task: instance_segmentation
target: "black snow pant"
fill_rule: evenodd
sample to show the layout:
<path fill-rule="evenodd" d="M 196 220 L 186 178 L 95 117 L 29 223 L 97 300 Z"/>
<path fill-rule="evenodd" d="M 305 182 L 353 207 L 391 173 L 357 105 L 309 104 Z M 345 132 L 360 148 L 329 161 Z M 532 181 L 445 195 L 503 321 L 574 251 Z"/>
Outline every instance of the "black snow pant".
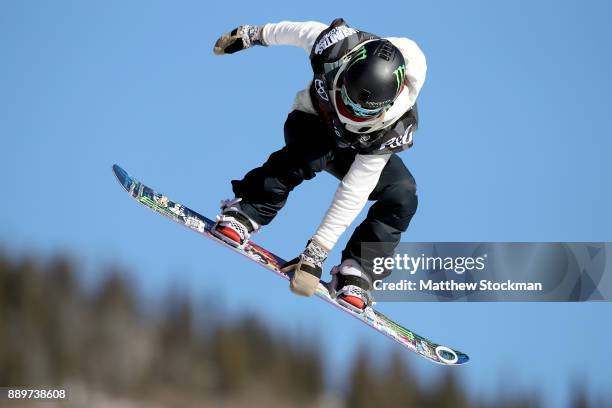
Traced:
<path fill-rule="evenodd" d="M 341 180 L 348 171 L 356 154 L 355 149 L 339 149 L 319 116 L 295 110 L 289 114 L 284 126 L 285 147 L 273 153 L 263 165 L 248 172 L 242 180 L 232 180 L 233 190 L 236 196 L 242 198 L 241 207 L 244 212 L 260 225 L 268 225 L 285 203 L 290 192 L 303 181 L 313 179 L 318 172 L 327 171 Z M 373 258 L 391 256 L 400 240 L 401 233 L 406 230 L 417 208 L 416 184 L 414 178 L 398 156 L 393 154 L 383 170 L 376 186 L 369 196 L 375 203 L 370 207 L 366 219 L 356 228 L 342 253 L 342 260 L 349 258 L 357 260 L 372 279 L 372 281 L 385 277 L 385 275 L 373 275 L 372 270 Z M 369 249 L 362 250 L 362 243 L 379 243 Z"/>

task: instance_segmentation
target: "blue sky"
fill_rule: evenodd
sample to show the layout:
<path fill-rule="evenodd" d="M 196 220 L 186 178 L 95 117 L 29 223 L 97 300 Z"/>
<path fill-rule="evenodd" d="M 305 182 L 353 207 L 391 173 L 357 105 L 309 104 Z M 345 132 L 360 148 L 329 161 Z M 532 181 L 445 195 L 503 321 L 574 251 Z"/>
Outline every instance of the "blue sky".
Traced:
<path fill-rule="evenodd" d="M 292 296 L 275 276 L 135 205 L 117 186 L 109 169 L 114 161 L 155 188 L 211 217 L 216 213 L 219 199 L 231 196 L 229 181 L 263 162 L 269 153 L 282 146 L 282 125 L 296 91 L 306 86 L 310 76 L 308 60 L 302 49 L 286 47 L 259 48 L 229 57 L 215 57 L 210 50 L 217 36 L 239 24 L 299 20 L 329 21 L 341 15 L 353 26 L 385 36 L 406 36 L 418 42 L 428 59 L 428 78 L 419 99 L 421 121 L 414 148 L 401 155 L 419 184 L 420 207 L 404 241 L 612 241 L 612 216 L 609 210 L 612 139 L 608 122 L 611 90 L 610 5 L 606 2 L 392 2 L 384 5 L 338 1 L 225 3 L 140 1 L 74 2 L 1 2 L 0 9 L 0 175 L 1 184 L 0 245 L 16 252 L 33 249 L 47 253 L 61 250 L 79 253 L 84 264 L 117 263 L 132 270 L 134 279 L 152 305 L 167 287 L 185 287 L 195 299 L 210 295 L 234 312 L 251 309 L 275 327 L 295 333 L 313 333 L 329 351 L 330 365 L 346 366 L 358 344 L 369 344 L 371 352 L 386 357 L 395 344 L 321 303 Z M 458 373 L 473 394 L 484 395 L 517 387 L 542 391 L 550 403 L 561 406 L 574 379 L 586 378 L 595 394 L 606 394 L 612 358 L 606 350 L 611 336 L 609 304 L 465 304 L 405 303 L 380 305 L 382 310 L 417 332 L 470 353 L 473 361 Z M 296 255 L 319 224 L 337 184 L 327 174 L 299 187 L 275 221 L 255 239 L 284 257 Z M 429 379 L 444 370 L 409 354 L 405 359 Z M 327 264 L 332 265 L 347 238 L 343 237 Z M 90 267 L 89 282 L 99 278 Z"/>

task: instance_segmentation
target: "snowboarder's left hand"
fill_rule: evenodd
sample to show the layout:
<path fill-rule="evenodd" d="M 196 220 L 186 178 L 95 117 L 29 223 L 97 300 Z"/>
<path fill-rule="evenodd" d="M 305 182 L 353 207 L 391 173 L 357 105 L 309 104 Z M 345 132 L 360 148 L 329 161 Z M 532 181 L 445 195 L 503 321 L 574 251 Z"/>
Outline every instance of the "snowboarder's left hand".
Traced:
<path fill-rule="evenodd" d="M 242 25 L 225 34 L 218 39 L 215 44 L 213 50 L 215 55 L 231 54 L 256 45 L 264 45 L 262 38 L 262 34 L 263 26 Z"/>
<path fill-rule="evenodd" d="M 290 283 L 290 287 L 291 291 L 299 295 L 306 296 L 312 296 L 316 290 L 322 273 L 322 265 L 327 257 L 329 250 L 316 241 L 311 239 L 308 243 L 302 254 L 281 266 L 281 271 L 285 273 L 293 272 Z"/>

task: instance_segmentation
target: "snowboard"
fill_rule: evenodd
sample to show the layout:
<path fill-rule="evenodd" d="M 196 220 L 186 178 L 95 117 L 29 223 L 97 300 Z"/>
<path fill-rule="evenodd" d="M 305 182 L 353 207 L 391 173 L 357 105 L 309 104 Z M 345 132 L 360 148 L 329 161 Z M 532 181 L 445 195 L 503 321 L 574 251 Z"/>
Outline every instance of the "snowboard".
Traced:
<path fill-rule="evenodd" d="M 215 223 L 209 219 L 181 204 L 170 199 L 131 177 L 125 170 L 115 164 L 113 168 L 114 175 L 128 194 L 141 204 L 182 225 L 244 256 L 262 266 L 281 278 L 289 280 L 290 276 L 280 271 L 280 266 L 286 263 L 283 259 L 262 247 L 250 241 L 242 248 L 237 248 L 230 245 L 212 235 L 211 230 Z M 465 354 L 446 346 L 437 344 L 405 328 L 371 307 L 366 308 L 363 313 L 356 313 L 338 304 L 330 295 L 327 282 L 321 280 L 315 294 L 319 298 L 336 307 L 397 342 L 404 347 L 420 355 L 433 362 L 445 365 L 460 365 L 469 361 L 469 357 Z"/>

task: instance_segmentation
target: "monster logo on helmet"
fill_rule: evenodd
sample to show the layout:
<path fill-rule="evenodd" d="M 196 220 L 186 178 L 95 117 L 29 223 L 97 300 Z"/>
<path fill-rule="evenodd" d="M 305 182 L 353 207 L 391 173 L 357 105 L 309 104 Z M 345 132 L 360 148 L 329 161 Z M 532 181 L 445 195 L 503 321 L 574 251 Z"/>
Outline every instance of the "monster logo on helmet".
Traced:
<path fill-rule="evenodd" d="M 392 72 L 395 76 L 397 84 L 397 92 L 399 93 L 400 90 L 405 78 L 405 65 L 402 65 Z"/>
<path fill-rule="evenodd" d="M 347 68 L 338 82 L 342 103 L 355 116 L 363 118 L 374 117 L 390 107 L 399 94 L 405 79 L 405 61 L 400 51 L 389 40 L 379 39 L 367 42 L 355 52 L 347 64 Z"/>
<path fill-rule="evenodd" d="M 367 58 L 367 55 L 365 47 L 362 47 L 356 51 L 354 55 L 350 60 L 347 69 L 351 67 L 350 66 L 354 65 L 357 61 L 364 60 Z"/>

